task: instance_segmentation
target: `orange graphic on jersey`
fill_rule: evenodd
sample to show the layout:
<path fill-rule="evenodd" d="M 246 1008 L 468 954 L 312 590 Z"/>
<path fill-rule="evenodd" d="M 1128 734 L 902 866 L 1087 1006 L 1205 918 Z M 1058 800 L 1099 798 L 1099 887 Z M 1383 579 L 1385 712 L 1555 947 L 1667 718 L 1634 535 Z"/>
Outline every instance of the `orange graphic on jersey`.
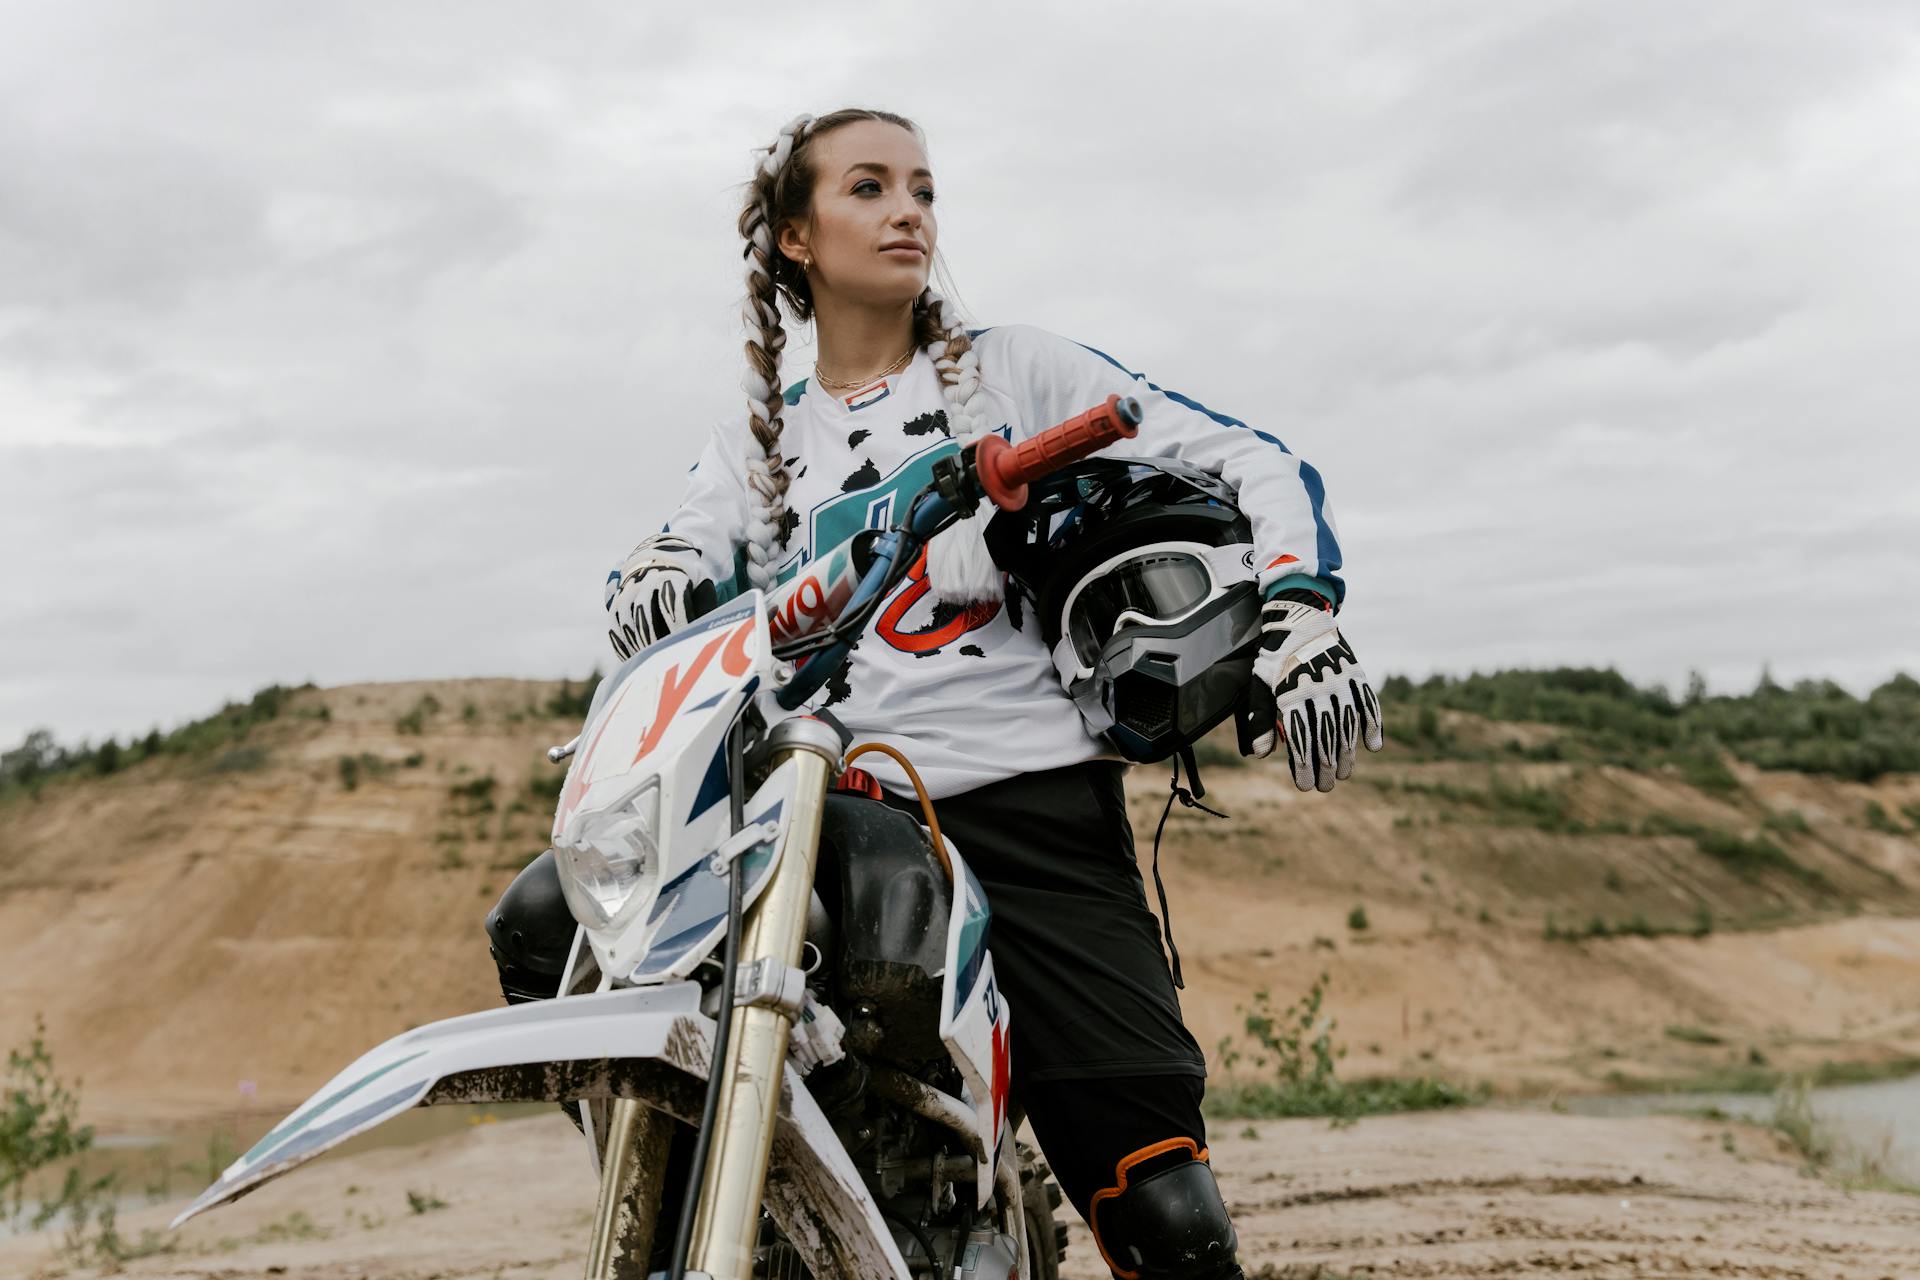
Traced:
<path fill-rule="evenodd" d="M 1002 604 L 998 600 L 969 603 L 954 617 L 943 625 L 920 631 L 900 631 L 900 624 L 910 610 L 932 590 L 926 578 L 926 553 L 924 549 L 907 575 L 907 584 L 889 605 L 875 624 L 875 631 L 894 648 L 909 653 L 932 652 L 989 623 L 999 614 Z"/>

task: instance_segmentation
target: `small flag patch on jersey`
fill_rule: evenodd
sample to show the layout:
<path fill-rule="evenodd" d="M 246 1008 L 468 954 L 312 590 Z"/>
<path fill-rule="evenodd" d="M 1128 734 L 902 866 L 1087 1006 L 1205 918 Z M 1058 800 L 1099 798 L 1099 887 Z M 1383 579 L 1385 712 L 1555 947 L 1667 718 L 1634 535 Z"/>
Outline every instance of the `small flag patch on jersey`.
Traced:
<path fill-rule="evenodd" d="M 883 379 L 844 398 L 844 403 L 850 411 L 862 409 L 880 401 L 890 395 L 890 388 L 887 380 Z"/>

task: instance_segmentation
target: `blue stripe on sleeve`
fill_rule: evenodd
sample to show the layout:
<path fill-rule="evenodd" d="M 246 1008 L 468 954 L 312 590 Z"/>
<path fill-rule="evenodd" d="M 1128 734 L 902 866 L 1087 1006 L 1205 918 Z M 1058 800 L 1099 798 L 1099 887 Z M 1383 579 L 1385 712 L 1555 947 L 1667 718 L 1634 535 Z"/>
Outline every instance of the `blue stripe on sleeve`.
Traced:
<path fill-rule="evenodd" d="M 1341 567 L 1341 550 L 1332 529 L 1323 514 L 1325 495 L 1324 484 L 1318 472 L 1303 460 L 1298 460 L 1298 469 L 1309 500 L 1316 528 L 1316 554 L 1320 562 L 1320 570 L 1344 593 L 1344 585 L 1334 572 Z M 1106 361 L 1135 381 L 1143 382 L 1151 390 L 1223 426 L 1250 431 L 1254 436 L 1292 456 L 1291 452 L 1281 440 L 1240 420 L 1217 412 L 1183 394 L 1161 388 L 1099 349 L 1076 343 L 1084 349 Z"/>

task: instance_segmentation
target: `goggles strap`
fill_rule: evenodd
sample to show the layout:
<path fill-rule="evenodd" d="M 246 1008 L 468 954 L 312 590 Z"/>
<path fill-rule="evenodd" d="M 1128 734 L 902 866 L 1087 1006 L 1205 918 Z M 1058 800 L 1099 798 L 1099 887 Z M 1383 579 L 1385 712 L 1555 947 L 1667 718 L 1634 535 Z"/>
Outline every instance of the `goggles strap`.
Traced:
<path fill-rule="evenodd" d="M 1170 958 L 1171 971 L 1175 987 L 1184 990 L 1182 967 L 1171 929 L 1170 908 L 1159 865 L 1162 836 L 1175 800 L 1188 808 L 1196 808 L 1215 817 L 1225 818 L 1229 816 L 1200 802 L 1206 791 L 1198 775 L 1197 763 L 1192 748 L 1188 746 L 1180 749 L 1174 757 L 1169 796 L 1154 836 L 1152 871 L 1159 904 L 1164 936 Z M 1180 785 L 1180 773 L 1184 762 L 1191 784 L 1191 790 Z"/>

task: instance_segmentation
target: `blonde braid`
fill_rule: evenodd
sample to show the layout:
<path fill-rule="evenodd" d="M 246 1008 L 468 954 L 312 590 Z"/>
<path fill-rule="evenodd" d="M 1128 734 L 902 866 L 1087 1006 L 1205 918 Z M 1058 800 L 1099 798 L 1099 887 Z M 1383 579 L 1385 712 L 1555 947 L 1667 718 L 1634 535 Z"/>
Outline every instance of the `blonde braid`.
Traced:
<path fill-rule="evenodd" d="M 929 286 L 915 303 L 915 332 L 925 352 L 935 365 L 948 409 L 949 434 L 964 447 L 989 431 L 977 357 L 968 334 L 954 307 Z M 937 600 L 958 604 L 1000 599 L 1004 590 L 1001 575 L 984 541 L 985 523 L 992 513 L 989 509 L 964 520 L 935 537 L 928 550 L 928 581 Z"/>
<path fill-rule="evenodd" d="M 780 380 L 780 358 L 787 339 L 780 315 L 775 281 L 776 255 L 772 225 L 776 193 L 795 150 L 814 122 L 814 116 L 802 114 L 785 125 L 758 165 L 738 224 L 745 246 L 747 294 L 743 308 L 748 369 L 742 384 L 748 398 L 748 426 L 760 450 L 744 459 L 748 486 L 753 491 L 756 509 L 748 524 L 746 550 L 750 585 L 765 591 L 772 588 L 778 552 L 785 544 L 786 495 L 791 481 L 781 451 L 784 401 Z"/>

